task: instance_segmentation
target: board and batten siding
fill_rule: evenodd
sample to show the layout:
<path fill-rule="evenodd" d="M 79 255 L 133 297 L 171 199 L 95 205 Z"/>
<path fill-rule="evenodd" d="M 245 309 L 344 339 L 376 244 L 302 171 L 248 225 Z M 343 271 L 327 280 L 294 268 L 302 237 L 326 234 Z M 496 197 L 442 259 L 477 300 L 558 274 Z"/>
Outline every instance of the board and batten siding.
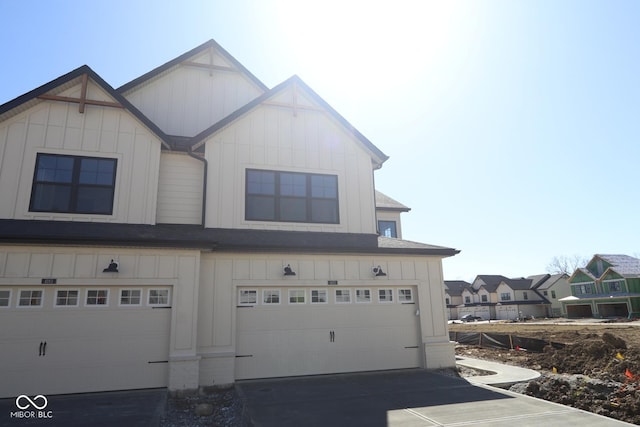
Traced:
<path fill-rule="evenodd" d="M 239 71 L 211 70 L 184 65 L 179 65 L 143 86 L 138 87 L 124 94 L 126 98 L 166 133 L 170 135 L 194 136 L 260 95 L 263 91 Z M 212 64 L 223 67 L 231 67 L 229 63 L 216 53 Z M 209 65 L 209 52 L 191 61 Z"/>
<path fill-rule="evenodd" d="M 1 219 L 29 219 L 108 222 L 150 224 L 155 223 L 159 160 L 162 142 L 128 111 L 118 108 L 87 105 L 83 114 L 78 112 L 78 104 L 54 101 L 43 101 L 21 113 L 0 123 L 0 214 Z M 29 212 L 29 206 L 36 159 L 38 153 L 42 153 L 113 158 L 117 159 L 117 171 L 113 215 L 66 214 L 39 212 Z M 87 99 L 113 101 L 111 97 L 90 80 Z M 80 85 L 75 85 L 58 95 L 77 98 L 80 94 Z"/>
<path fill-rule="evenodd" d="M 442 274 L 442 260 L 438 257 L 339 255 L 306 255 L 282 253 L 270 255 L 258 254 L 203 254 L 200 261 L 200 284 L 198 304 L 198 353 L 201 358 L 200 371 L 200 385 L 224 384 L 233 382 L 236 351 L 236 319 L 238 307 L 238 287 L 306 289 L 308 298 L 308 290 L 322 288 L 332 291 L 341 288 L 392 288 L 415 287 L 417 293 L 414 313 L 418 318 L 425 355 L 424 366 L 431 369 L 455 365 L 450 346 L 446 324 L 447 311 L 444 302 L 444 290 Z M 375 277 L 371 268 L 380 265 L 387 275 L 383 277 Z M 290 265 L 297 276 L 283 277 L 284 265 Z M 336 280 L 338 285 L 327 286 L 328 280 Z"/>
<path fill-rule="evenodd" d="M 299 110 L 293 113 L 292 109 L 266 105 L 261 105 L 210 138 L 206 143 L 206 157 L 208 161 L 207 207 L 206 227 L 360 233 L 376 233 L 375 208 L 372 164 L 370 155 L 355 138 L 327 114 L 319 111 Z M 245 221 L 245 169 L 259 169 L 336 175 L 338 179 L 339 224 L 323 224 Z"/>
<path fill-rule="evenodd" d="M 158 207 L 156 219 L 156 223 L 177 224 L 202 224 L 202 216 L 204 163 L 185 154 L 162 153 L 160 159 L 160 168 L 158 190 Z"/>

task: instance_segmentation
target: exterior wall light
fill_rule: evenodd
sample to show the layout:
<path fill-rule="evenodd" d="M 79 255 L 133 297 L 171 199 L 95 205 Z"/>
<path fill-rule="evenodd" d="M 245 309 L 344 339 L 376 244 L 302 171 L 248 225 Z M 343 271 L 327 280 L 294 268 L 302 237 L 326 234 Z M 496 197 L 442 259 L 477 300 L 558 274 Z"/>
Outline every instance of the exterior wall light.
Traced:
<path fill-rule="evenodd" d="M 119 263 L 115 261 L 112 259 L 108 267 L 103 270 L 103 273 L 118 273 L 118 271 Z"/>
<path fill-rule="evenodd" d="M 295 276 L 296 274 L 291 268 L 289 264 L 285 267 L 284 268 L 284 276 Z"/>
<path fill-rule="evenodd" d="M 376 266 L 378 267 L 373 267 L 373 269 L 372 270 L 376 277 L 386 276 L 388 275 L 384 272 L 383 271 L 380 265 Z"/>

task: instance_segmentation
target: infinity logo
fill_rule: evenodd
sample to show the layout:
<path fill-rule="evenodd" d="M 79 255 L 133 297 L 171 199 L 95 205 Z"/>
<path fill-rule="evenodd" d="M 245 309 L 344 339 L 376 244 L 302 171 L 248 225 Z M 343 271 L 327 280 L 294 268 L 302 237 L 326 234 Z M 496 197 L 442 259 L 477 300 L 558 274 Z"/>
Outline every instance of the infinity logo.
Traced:
<path fill-rule="evenodd" d="M 15 402 L 17 407 L 22 410 L 24 410 L 32 406 L 37 409 L 41 410 L 47 407 L 48 401 L 46 397 L 42 395 L 38 395 L 33 398 L 33 400 L 29 397 L 25 395 L 21 395 L 17 397 Z M 41 407 L 35 402 L 40 399 L 44 402 Z M 23 406 L 19 403 L 23 400 L 26 400 L 28 403 Z"/>

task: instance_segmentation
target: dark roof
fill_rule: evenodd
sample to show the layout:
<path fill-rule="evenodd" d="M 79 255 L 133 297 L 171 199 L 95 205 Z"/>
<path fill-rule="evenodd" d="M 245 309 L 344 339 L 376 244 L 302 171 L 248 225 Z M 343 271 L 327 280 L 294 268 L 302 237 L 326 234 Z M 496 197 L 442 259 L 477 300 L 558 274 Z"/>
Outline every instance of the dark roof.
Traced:
<path fill-rule="evenodd" d="M 269 89 L 264 84 L 239 62 L 215 41 L 212 39 L 199 46 L 158 67 L 131 81 L 123 85 L 116 90 L 120 93 L 124 93 L 149 80 L 159 75 L 173 67 L 203 51 L 212 48 L 216 49 L 238 69 L 257 85 L 261 90 L 265 91 Z"/>
<path fill-rule="evenodd" d="M 405 254 L 451 256 L 460 252 L 455 249 L 409 242 L 405 244 L 389 244 L 389 239 L 371 234 L 307 232 L 268 230 L 225 229 L 203 228 L 198 225 L 172 225 L 168 224 L 152 225 L 62 221 L 16 220 L 0 219 L 0 242 L 10 243 L 71 245 L 182 248 L 202 249 L 214 251 L 223 251 L 228 250 L 254 252 L 275 252 L 284 251 L 317 252 L 391 254 Z"/>
<path fill-rule="evenodd" d="M 154 123 L 143 114 L 125 98 L 121 94 L 117 92 L 95 72 L 88 65 L 84 65 L 76 69 L 12 100 L 0 106 L 0 119 L 4 114 L 23 106 L 30 107 L 38 102 L 45 102 L 37 98 L 40 96 L 71 83 L 75 84 L 74 80 L 80 78 L 83 74 L 87 74 L 91 80 L 92 80 L 139 120 L 152 132 L 158 137 L 166 148 L 170 147 L 169 142 L 169 137 Z"/>
<path fill-rule="evenodd" d="M 447 289 L 447 293 L 451 296 L 461 296 L 462 292 L 466 289 L 471 287 L 471 284 L 465 281 L 460 280 L 456 280 L 450 281 L 445 280 L 444 283 Z"/>
<path fill-rule="evenodd" d="M 343 117 L 298 77 L 294 75 L 267 92 L 245 105 L 192 138 L 193 148 L 195 150 L 208 138 L 220 130 L 249 112 L 294 83 L 303 89 L 316 102 L 369 149 L 374 155 L 378 157 L 381 164 L 389 158 L 363 135 L 358 131 Z"/>
<path fill-rule="evenodd" d="M 528 290 L 532 288 L 532 280 L 530 279 L 520 278 L 518 279 L 507 279 L 503 280 L 504 283 L 508 285 L 511 289 L 516 290 Z"/>
<path fill-rule="evenodd" d="M 474 283 L 477 279 L 481 279 L 485 284 L 485 289 L 491 293 L 495 291 L 500 283 L 504 280 L 509 280 L 505 276 L 499 275 L 478 275 L 474 281 Z"/>
<path fill-rule="evenodd" d="M 393 199 L 392 198 L 377 190 L 375 192 L 375 199 L 376 209 L 381 210 L 390 211 L 409 212 L 410 208 Z"/>

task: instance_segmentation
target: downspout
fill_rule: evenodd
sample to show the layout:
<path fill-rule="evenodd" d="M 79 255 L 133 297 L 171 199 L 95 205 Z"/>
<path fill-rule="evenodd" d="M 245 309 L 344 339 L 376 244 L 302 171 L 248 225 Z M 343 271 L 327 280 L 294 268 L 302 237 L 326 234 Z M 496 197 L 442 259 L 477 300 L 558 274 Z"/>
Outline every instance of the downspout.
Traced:
<path fill-rule="evenodd" d="M 206 209 L 207 193 L 207 183 L 208 163 L 206 158 L 195 155 L 192 151 L 190 146 L 187 152 L 187 154 L 191 157 L 198 160 L 203 162 L 204 167 L 203 176 L 203 188 L 202 201 L 201 224 L 202 228 L 205 228 Z"/>

